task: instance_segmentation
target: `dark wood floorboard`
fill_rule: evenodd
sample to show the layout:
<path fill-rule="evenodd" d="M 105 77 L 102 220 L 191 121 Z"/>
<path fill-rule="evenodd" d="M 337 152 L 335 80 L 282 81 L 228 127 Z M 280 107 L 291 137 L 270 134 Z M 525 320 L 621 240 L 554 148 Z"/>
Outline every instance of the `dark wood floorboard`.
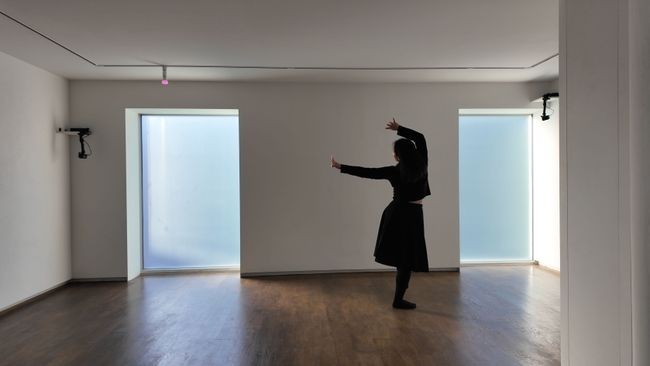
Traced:
<path fill-rule="evenodd" d="M 393 293 L 394 273 L 289 276 L 241 279 L 237 273 L 224 274 L 216 273 L 146 276 L 127 283 L 88 283 L 70 284 L 40 300 L 0 317 L 0 365 L 351 365 L 560 365 L 560 286 L 559 275 L 533 266 L 463 267 L 460 273 L 414 273 L 406 298 L 418 303 L 415 311 L 393 310 L 390 305 Z"/>

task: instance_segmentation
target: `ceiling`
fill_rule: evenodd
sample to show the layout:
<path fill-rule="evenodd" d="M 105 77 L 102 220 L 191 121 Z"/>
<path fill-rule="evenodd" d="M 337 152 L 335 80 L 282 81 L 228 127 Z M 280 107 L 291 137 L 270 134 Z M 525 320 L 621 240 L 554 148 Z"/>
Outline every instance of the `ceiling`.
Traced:
<path fill-rule="evenodd" d="M 559 35 L 558 0 L 434 0 L 412 1 L 376 0 L 88 0 L 0 0 L 0 11 L 16 20 L 0 15 L 0 51 L 11 55 L 70 79 L 160 79 L 162 69 L 145 67 L 106 67 L 93 65 L 169 65 L 169 80 L 280 81 L 385 81 L 389 82 L 468 81 L 530 81 L 555 79 L 558 72 L 558 41 Z M 231 68 L 185 68 L 172 65 L 230 66 Z M 46 36 L 84 57 L 86 61 L 43 37 Z M 463 69 L 463 68 L 518 68 L 514 69 Z M 357 68 L 372 68 L 393 70 L 361 70 Z M 43 34 L 38 35 L 24 25 Z M 548 61 L 532 66 L 550 57 Z"/>

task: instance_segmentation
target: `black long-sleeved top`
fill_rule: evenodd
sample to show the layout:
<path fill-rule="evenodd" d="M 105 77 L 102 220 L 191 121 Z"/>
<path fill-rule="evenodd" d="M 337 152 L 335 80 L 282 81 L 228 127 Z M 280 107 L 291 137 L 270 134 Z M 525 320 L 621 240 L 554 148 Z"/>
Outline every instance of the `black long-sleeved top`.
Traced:
<path fill-rule="evenodd" d="M 431 194 L 428 182 L 428 175 L 426 174 L 419 180 L 412 182 L 407 182 L 401 179 L 399 164 L 377 168 L 370 168 L 346 165 L 341 165 L 340 171 L 343 173 L 371 179 L 388 179 L 393 189 L 393 199 L 401 201 L 417 201 Z M 397 134 L 415 142 L 416 148 L 426 163 L 428 163 L 428 152 L 425 138 L 421 133 L 402 126 L 398 127 Z"/>

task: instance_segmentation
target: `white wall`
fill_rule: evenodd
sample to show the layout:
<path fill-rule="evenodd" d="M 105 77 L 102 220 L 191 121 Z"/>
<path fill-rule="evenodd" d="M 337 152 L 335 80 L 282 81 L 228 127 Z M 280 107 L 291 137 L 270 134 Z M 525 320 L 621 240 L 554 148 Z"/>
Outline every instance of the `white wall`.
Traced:
<path fill-rule="evenodd" d="M 634 365 L 650 365 L 650 268 L 650 203 L 650 39 L 650 3 L 646 0 L 631 0 L 629 9 L 630 19 L 630 39 L 629 43 L 630 55 L 629 73 L 630 85 L 630 168 L 631 176 L 630 183 L 631 223 L 632 281 L 633 349 Z"/>
<path fill-rule="evenodd" d="M 549 120 L 542 122 L 540 114 L 535 114 L 533 121 L 533 223 L 534 258 L 540 265 L 560 271 L 560 206 L 559 153 L 559 102 L 557 98 L 551 101 L 550 105 L 554 112 Z M 556 92 L 557 88 L 550 87 L 546 92 Z"/>
<path fill-rule="evenodd" d="M 547 89 L 546 84 L 328 84 L 173 82 L 166 88 L 155 82 L 130 82 L 72 81 L 71 86 L 71 120 L 91 127 L 94 132 L 90 139 L 95 155 L 86 161 L 72 160 L 73 277 L 127 277 L 125 154 L 124 108 L 235 108 L 240 110 L 242 269 L 243 273 L 286 271 L 337 270 L 386 268 L 373 263 L 372 253 L 381 211 L 390 200 L 392 191 L 387 183 L 368 181 L 341 175 L 329 167 L 329 157 L 332 152 L 341 162 L 371 166 L 392 164 L 391 143 L 397 136 L 384 130 L 385 119 L 395 116 L 402 124 L 421 130 L 427 136 L 430 146 L 432 196 L 424 203 L 430 265 L 435 268 L 459 267 L 458 230 L 458 202 L 457 121 L 459 108 L 512 108 L 525 107 Z"/>
<path fill-rule="evenodd" d="M 0 264 L 0 310 L 40 293 L 70 279 L 70 229 L 68 136 L 54 133 L 57 127 L 63 127 L 67 121 L 68 99 L 68 82 L 63 79 L 0 52 Z"/>

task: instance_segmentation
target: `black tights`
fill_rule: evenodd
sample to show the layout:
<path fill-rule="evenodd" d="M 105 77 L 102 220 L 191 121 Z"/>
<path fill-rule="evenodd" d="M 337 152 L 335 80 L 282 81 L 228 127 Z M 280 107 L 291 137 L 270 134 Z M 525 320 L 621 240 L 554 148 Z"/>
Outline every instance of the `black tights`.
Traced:
<path fill-rule="evenodd" d="M 411 271 L 410 268 L 401 268 L 397 268 L 396 282 L 396 286 L 394 298 L 394 302 L 397 302 L 403 300 L 404 295 L 408 287 L 411 275 Z"/>

